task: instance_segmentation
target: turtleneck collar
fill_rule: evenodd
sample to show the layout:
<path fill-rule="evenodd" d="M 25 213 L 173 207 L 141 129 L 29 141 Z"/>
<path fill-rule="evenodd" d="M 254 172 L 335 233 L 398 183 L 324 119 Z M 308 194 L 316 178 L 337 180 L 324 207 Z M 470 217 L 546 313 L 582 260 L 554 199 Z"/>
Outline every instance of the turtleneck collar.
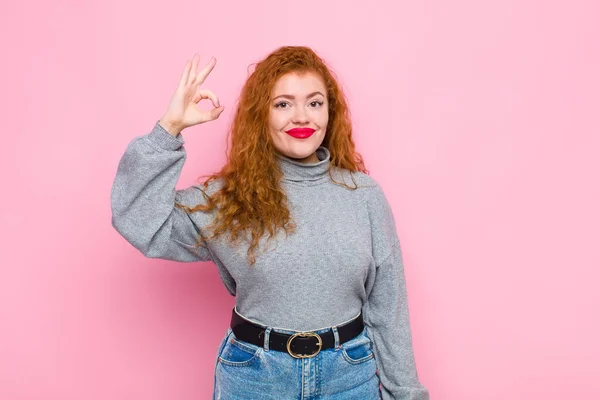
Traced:
<path fill-rule="evenodd" d="M 319 160 L 318 162 L 305 164 L 282 155 L 278 154 L 280 161 L 279 165 L 282 172 L 284 181 L 299 182 L 309 182 L 314 183 L 323 180 L 329 179 L 328 173 L 330 160 L 330 153 L 328 149 L 322 146 L 321 146 L 315 151 Z"/>

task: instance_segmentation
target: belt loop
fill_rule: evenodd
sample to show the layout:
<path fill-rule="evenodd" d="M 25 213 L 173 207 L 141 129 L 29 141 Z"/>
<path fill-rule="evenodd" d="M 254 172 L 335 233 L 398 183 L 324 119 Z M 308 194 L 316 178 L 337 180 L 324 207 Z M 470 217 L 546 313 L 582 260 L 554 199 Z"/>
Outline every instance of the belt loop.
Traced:
<path fill-rule="evenodd" d="M 334 347 L 336 349 L 340 348 L 339 337 L 338 331 L 336 326 L 333 326 L 332 329 L 334 336 L 334 342 L 335 340 Z"/>
<path fill-rule="evenodd" d="M 269 351 L 269 343 L 270 333 L 272 329 L 271 327 L 267 327 L 265 330 L 264 344 L 263 346 L 265 351 Z"/>

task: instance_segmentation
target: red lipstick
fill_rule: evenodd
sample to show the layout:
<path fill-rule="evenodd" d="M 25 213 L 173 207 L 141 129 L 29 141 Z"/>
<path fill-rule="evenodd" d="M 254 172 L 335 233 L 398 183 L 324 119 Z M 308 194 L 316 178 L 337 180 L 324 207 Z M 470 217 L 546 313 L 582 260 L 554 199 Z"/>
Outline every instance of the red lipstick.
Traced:
<path fill-rule="evenodd" d="M 294 128 L 286 131 L 284 131 L 288 134 L 296 138 L 302 139 L 310 137 L 315 131 L 315 129 L 309 128 Z"/>

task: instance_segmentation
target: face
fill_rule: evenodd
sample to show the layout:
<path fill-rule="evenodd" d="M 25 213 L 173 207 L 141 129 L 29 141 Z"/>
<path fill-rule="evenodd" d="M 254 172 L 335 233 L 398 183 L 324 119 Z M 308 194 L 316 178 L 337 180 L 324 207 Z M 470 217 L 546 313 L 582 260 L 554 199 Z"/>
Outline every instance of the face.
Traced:
<path fill-rule="evenodd" d="M 314 163 L 319 161 L 315 151 L 321 145 L 325 136 L 328 122 L 328 114 L 327 91 L 323 80 L 318 74 L 311 72 L 297 73 L 291 72 L 278 79 L 272 90 L 269 117 L 269 131 L 276 149 L 279 153 L 304 163 Z"/>

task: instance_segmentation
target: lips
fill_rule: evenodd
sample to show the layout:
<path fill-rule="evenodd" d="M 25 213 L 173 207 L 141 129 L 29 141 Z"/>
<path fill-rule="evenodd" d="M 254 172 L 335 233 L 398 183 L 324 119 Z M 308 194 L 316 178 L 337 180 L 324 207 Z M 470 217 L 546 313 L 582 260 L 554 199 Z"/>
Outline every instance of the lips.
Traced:
<path fill-rule="evenodd" d="M 296 128 L 285 131 L 285 132 L 291 136 L 302 139 L 310 137 L 315 131 L 315 129 L 309 128 Z"/>

